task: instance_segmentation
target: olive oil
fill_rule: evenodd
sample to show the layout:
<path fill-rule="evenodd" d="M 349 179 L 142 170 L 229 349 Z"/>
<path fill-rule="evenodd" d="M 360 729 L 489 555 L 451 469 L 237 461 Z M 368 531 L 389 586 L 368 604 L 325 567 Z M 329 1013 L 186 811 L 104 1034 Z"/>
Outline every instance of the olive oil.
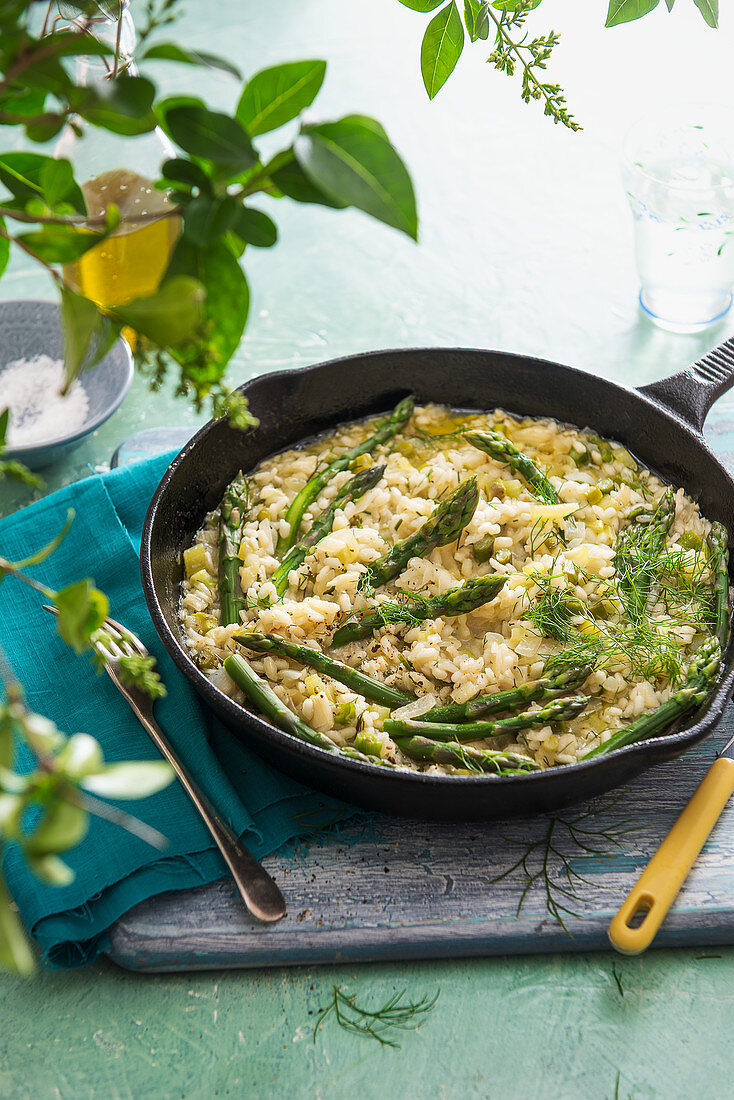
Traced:
<path fill-rule="evenodd" d="M 111 202 L 118 206 L 122 219 L 115 233 L 83 255 L 79 260 L 64 266 L 64 277 L 78 292 L 103 307 L 121 305 L 133 299 L 151 294 L 156 290 L 167 267 L 171 252 L 180 232 L 180 217 L 170 214 L 171 206 L 166 196 L 155 189 L 151 181 L 131 171 L 116 169 L 102 174 L 81 186 L 90 217 L 103 216 Z M 124 334 L 133 345 L 135 334 L 125 330 Z"/>

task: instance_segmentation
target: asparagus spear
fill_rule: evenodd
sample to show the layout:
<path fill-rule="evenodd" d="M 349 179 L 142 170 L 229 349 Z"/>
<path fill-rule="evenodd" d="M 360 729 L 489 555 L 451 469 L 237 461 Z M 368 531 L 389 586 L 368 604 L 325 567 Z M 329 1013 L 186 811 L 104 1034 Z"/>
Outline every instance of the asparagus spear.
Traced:
<path fill-rule="evenodd" d="M 239 654 L 231 654 L 224 660 L 224 667 L 227 673 L 248 698 L 253 703 L 279 728 L 303 741 L 337 755 L 361 762 L 391 767 L 389 763 L 380 761 L 355 749 L 336 746 L 328 737 L 314 730 L 284 704 L 272 690 Z"/>
<path fill-rule="evenodd" d="M 246 633 L 236 636 L 237 642 L 245 648 L 260 653 L 277 653 L 288 657 L 320 672 L 345 685 L 365 698 L 378 704 L 392 708 L 397 708 L 414 701 L 415 697 L 388 686 L 347 665 L 337 661 L 307 646 L 293 643 L 272 634 Z"/>
<path fill-rule="evenodd" d="M 281 559 L 295 543 L 302 518 L 311 503 L 336 473 L 347 468 L 356 457 L 372 451 L 393 436 L 405 425 L 412 415 L 414 404 L 413 397 L 406 397 L 395 408 L 389 416 L 377 422 L 377 429 L 372 436 L 340 455 L 319 472 L 314 474 L 292 501 L 286 513 L 285 518 L 291 527 L 288 536 L 280 536 L 276 548 L 276 557 Z"/>
<path fill-rule="evenodd" d="M 589 700 L 587 696 L 572 696 L 553 702 L 534 712 L 526 711 L 508 718 L 491 722 L 473 722 L 464 724 L 428 722 L 420 720 L 404 720 L 386 719 L 383 725 L 385 730 L 394 738 L 408 737 L 421 734 L 439 741 L 468 742 L 538 726 L 542 726 L 554 721 L 568 721 L 577 716 L 585 707 Z"/>
<path fill-rule="evenodd" d="M 239 588 L 239 571 L 240 561 L 238 557 L 238 538 L 245 512 L 249 509 L 249 489 L 246 477 L 240 472 L 225 491 L 220 508 L 219 527 L 219 584 L 221 615 L 221 625 L 227 625 L 239 622 L 239 613 L 244 605 L 244 598 L 236 594 Z"/>
<path fill-rule="evenodd" d="M 401 623 L 435 618 L 440 615 L 456 616 L 470 612 L 492 600 L 504 585 L 508 576 L 491 574 L 465 582 L 461 585 L 442 594 L 419 601 L 407 599 L 403 602 L 385 601 L 376 608 L 370 608 L 357 612 L 357 621 L 345 624 L 336 631 L 330 646 L 338 647 L 368 636 L 388 622 Z"/>
<path fill-rule="evenodd" d="M 661 734 L 675 720 L 696 707 L 705 699 L 718 673 L 721 656 L 721 649 L 718 639 L 712 636 L 702 644 L 690 666 L 684 686 L 653 712 L 641 716 L 629 725 L 615 732 L 609 740 L 584 754 L 583 761 L 608 754 L 617 749 Z"/>
<path fill-rule="evenodd" d="M 345 483 L 324 513 L 316 519 L 308 532 L 288 550 L 277 569 L 270 579 L 280 597 L 288 587 L 290 571 L 298 568 L 308 554 L 309 550 L 331 531 L 336 511 L 340 507 L 347 501 L 355 501 L 379 482 L 385 472 L 385 465 L 369 468 L 359 473 Z"/>
<path fill-rule="evenodd" d="M 572 663 L 552 675 L 522 684 L 506 691 L 474 698 L 465 703 L 455 703 L 435 707 L 422 716 L 422 721 L 449 723 L 473 721 L 481 717 L 524 706 L 534 701 L 550 700 L 580 686 L 594 669 L 594 661 Z"/>
<path fill-rule="evenodd" d="M 493 772 L 499 775 L 521 773 L 539 769 L 539 765 L 531 758 L 519 753 L 483 750 L 452 742 L 438 743 L 422 736 L 413 736 L 398 741 L 398 746 L 402 752 L 416 760 L 457 767 L 479 772 Z"/>
<path fill-rule="evenodd" d="M 675 503 L 673 489 L 669 486 L 659 501 L 652 515 L 643 517 L 627 526 L 617 540 L 614 562 L 618 578 L 618 590 L 631 617 L 638 620 L 644 613 L 653 580 L 657 570 L 660 556 L 675 515 Z"/>
<path fill-rule="evenodd" d="M 539 466 L 499 432 L 475 430 L 462 433 L 465 439 L 472 445 L 509 466 L 527 482 L 535 496 L 545 504 L 557 504 L 562 503 L 555 489 Z"/>
<path fill-rule="evenodd" d="M 730 610 L 729 602 L 728 543 L 728 535 L 725 527 L 721 523 L 713 522 L 708 541 L 716 565 L 715 582 L 715 632 L 723 651 L 728 637 Z"/>
<path fill-rule="evenodd" d="M 430 516 L 414 535 L 397 543 L 384 555 L 376 560 L 360 578 L 360 588 L 375 588 L 385 584 L 403 571 L 411 557 L 423 557 L 436 547 L 448 544 L 456 540 L 473 515 L 479 499 L 479 492 L 476 479 L 471 478 L 461 484 L 444 502 L 437 504 Z"/>

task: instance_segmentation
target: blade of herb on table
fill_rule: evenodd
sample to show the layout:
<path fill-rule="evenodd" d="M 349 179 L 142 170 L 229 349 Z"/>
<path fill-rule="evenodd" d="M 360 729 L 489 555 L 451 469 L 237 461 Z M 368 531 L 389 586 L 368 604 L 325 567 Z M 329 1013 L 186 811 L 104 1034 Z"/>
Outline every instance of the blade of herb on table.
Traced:
<path fill-rule="evenodd" d="M 414 407 L 414 398 L 410 396 L 401 400 L 389 416 L 377 422 L 376 431 L 368 438 L 361 443 L 343 453 L 321 470 L 313 475 L 292 501 L 284 517 L 290 526 L 288 536 L 279 536 L 276 548 L 275 556 L 281 560 L 295 543 L 297 538 L 302 519 L 309 506 L 335 474 L 347 468 L 355 458 L 375 450 L 380 445 L 388 440 L 404 427 L 412 415 Z"/>
<path fill-rule="evenodd" d="M 219 530 L 219 584 L 221 615 L 221 625 L 228 625 L 239 622 L 239 612 L 244 606 L 244 597 L 236 595 L 239 589 L 239 568 L 241 564 L 238 554 L 239 548 L 238 536 L 246 513 L 250 506 L 248 479 L 240 472 L 226 489 L 220 507 Z"/>
<path fill-rule="evenodd" d="M 288 586 L 290 572 L 298 568 L 313 547 L 331 531 L 337 509 L 349 501 L 356 501 L 381 480 L 385 470 L 385 465 L 370 467 L 358 473 L 344 484 L 323 514 L 316 519 L 307 533 L 288 550 L 270 580 L 274 585 L 279 597 L 285 592 Z"/>
<path fill-rule="evenodd" d="M 717 677 L 721 658 L 721 648 L 717 637 L 711 637 L 706 639 L 697 652 L 690 666 L 685 684 L 663 704 L 650 713 L 642 715 L 629 725 L 616 731 L 609 740 L 579 757 L 582 761 L 610 753 L 617 749 L 661 734 L 677 719 L 694 709 L 705 700 Z"/>
<path fill-rule="evenodd" d="M 479 500 L 479 491 L 476 479 L 472 477 L 461 484 L 445 501 L 438 503 L 424 524 L 411 536 L 397 543 L 385 554 L 372 563 L 360 579 L 359 586 L 360 590 L 382 586 L 402 572 L 412 557 L 423 557 L 436 547 L 447 545 L 457 539 L 474 514 Z"/>
<path fill-rule="evenodd" d="M 232 680 L 255 706 L 269 719 L 281 729 L 305 742 L 339 756 L 364 763 L 375 764 L 386 767 L 393 767 L 389 762 L 376 759 L 351 748 L 338 746 L 326 736 L 313 729 L 285 705 L 265 681 L 255 672 L 244 658 L 238 654 L 231 654 L 225 659 L 223 667 Z"/>
<path fill-rule="evenodd" d="M 555 673 L 501 692 L 477 697 L 464 703 L 451 703 L 434 708 L 421 716 L 424 722 L 456 723 L 476 720 L 484 716 L 514 709 L 535 702 L 550 700 L 581 686 L 593 670 L 596 664 L 592 661 L 569 664 Z"/>
<path fill-rule="evenodd" d="M 499 432 L 475 430 L 462 433 L 465 439 L 473 446 L 508 466 L 520 475 L 527 483 L 536 498 L 547 504 L 561 504 L 560 499 L 555 489 L 545 474 L 537 464 L 520 450 L 509 440 Z"/>
<path fill-rule="evenodd" d="M 356 611 L 356 621 L 347 623 L 337 630 L 331 642 L 331 647 L 336 648 L 368 636 L 375 630 L 390 624 L 412 624 L 441 616 L 456 616 L 469 613 L 489 602 L 497 595 L 507 580 L 507 576 L 490 574 L 466 582 L 439 595 L 420 599 L 412 598 L 406 593 L 398 593 L 403 599 L 385 601 L 372 608 Z"/>
<path fill-rule="evenodd" d="M 463 724 L 430 722 L 416 719 L 395 720 L 387 718 L 384 723 L 384 730 L 396 739 L 420 733 L 439 741 L 469 742 L 549 724 L 556 721 L 570 721 L 581 713 L 589 702 L 589 696 L 571 696 L 565 699 L 553 701 L 537 711 L 525 711 L 511 717 L 490 722 L 472 722 Z"/>
<path fill-rule="evenodd" d="M 358 694 L 371 701 L 390 708 L 398 708 L 415 701 L 415 696 L 397 690 L 370 677 L 356 669 L 337 661 L 314 649 L 288 641 L 272 634 L 244 633 L 235 636 L 238 643 L 245 648 L 257 653 L 274 653 L 288 657 L 320 672 L 345 685 Z"/>

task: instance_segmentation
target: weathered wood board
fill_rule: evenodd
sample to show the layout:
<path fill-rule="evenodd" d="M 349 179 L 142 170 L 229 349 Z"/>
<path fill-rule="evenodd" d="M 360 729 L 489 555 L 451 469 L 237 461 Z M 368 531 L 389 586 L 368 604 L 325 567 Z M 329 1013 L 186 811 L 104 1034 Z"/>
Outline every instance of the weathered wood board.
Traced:
<path fill-rule="evenodd" d="M 730 706 L 718 731 L 683 757 L 650 770 L 622 792 L 615 792 L 572 829 L 589 851 L 575 843 L 568 825 L 589 811 L 587 803 L 552 816 L 497 824 L 448 825 L 378 818 L 366 825 L 327 826 L 300 845 L 263 860 L 287 897 L 288 914 L 278 925 L 263 926 L 250 918 L 229 880 L 188 891 L 161 895 L 137 906 L 112 928 L 110 958 L 131 970 L 162 971 L 601 949 L 609 947 L 606 932 L 609 921 L 700 781 L 717 752 L 734 733 L 734 706 Z M 728 806 L 655 940 L 657 946 L 734 944 L 734 804 Z M 734 466 L 733 420 L 723 412 L 711 423 L 714 446 Z M 529 876 L 541 873 L 522 896 L 528 880 L 521 867 L 497 880 L 526 854 Z M 564 928 L 552 911 L 554 900 L 572 912 L 559 912 Z M 545 845 L 552 826 L 551 851 Z M 547 854 L 547 877 L 541 872 Z M 139 446 L 129 450 L 142 458 Z"/>

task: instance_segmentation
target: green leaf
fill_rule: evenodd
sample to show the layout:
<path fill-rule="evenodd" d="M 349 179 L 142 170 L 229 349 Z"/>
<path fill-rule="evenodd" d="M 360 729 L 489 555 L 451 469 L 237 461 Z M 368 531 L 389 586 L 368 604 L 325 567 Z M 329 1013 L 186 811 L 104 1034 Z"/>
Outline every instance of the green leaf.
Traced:
<path fill-rule="evenodd" d="M 54 763 L 54 771 L 72 780 L 77 780 L 87 775 L 95 774 L 104 767 L 104 759 L 101 747 L 94 737 L 85 733 L 76 733 L 69 737 L 62 748 L 56 756 Z"/>
<path fill-rule="evenodd" d="M 175 247 L 168 273 L 190 275 L 203 286 L 206 292 L 202 320 L 208 331 L 208 343 L 206 349 L 206 364 L 202 365 L 195 349 L 173 349 L 172 353 L 178 362 L 189 367 L 189 373 L 202 388 L 202 392 L 206 392 L 207 387 L 220 379 L 229 360 L 238 346 L 245 327 L 249 310 L 249 288 L 243 272 L 230 248 L 223 240 L 217 241 L 204 250 L 181 238 Z"/>
<path fill-rule="evenodd" d="M 180 158 L 165 161 L 161 170 L 164 178 L 173 182 L 187 185 L 193 187 L 197 187 L 204 192 L 211 193 L 212 189 L 212 182 L 201 166 L 194 162 Z"/>
<path fill-rule="evenodd" d="M 398 0 L 404 6 L 418 12 L 427 13 L 439 6 L 442 0 Z"/>
<path fill-rule="evenodd" d="M 705 21 L 711 28 L 718 28 L 719 0 L 694 0 L 695 4 L 700 11 Z"/>
<path fill-rule="evenodd" d="M 659 0 L 610 0 L 605 26 L 609 27 L 638 19 L 648 14 L 657 7 Z"/>
<path fill-rule="evenodd" d="M 72 226 L 56 225 L 43 225 L 39 230 L 19 235 L 17 239 L 28 247 L 44 262 L 54 264 L 72 263 L 107 237 L 107 233 L 98 233 Z"/>
<path fill-rule="evenodd" d="M 5 444 L 9 419 L 9 407 L 6 407 L 0 414 L 0 450 Z"/>
<path fill-rule="evenodd" d="M 125 75 L 112 80 L 102 81 L 95 85 L 93 96 L 80 104 L 78 111 L 81 116 L 93 124 L 118 134 L 129 136 L 151 131 L 155 128 L 156 120 L 152 109 L 156 90 L 152 82 L 143 77 Z"/>
<path fill-rule="evenodd" d="M 82 192 L 74 180 L 72 167 L 68 161 L 53 158 L 34 153 L 22 152 L 11 152 L 0 155 L 0 180 L 15 197 L 26 201 L 34 197 L 42 198 L 48 206 L 54 206 L 62 201 L 69 204 L 78 213 L 86 213 L 86 206 Z"/>
<path fill-rule="evenodd" d="M 112 345 L 119 334 L 120 326 L 115 324 L 108 316 L 101 314 L 94 302 L 64 287 L 61 292 L 61 314 L 64 343 L 64 354 L 67 386 L 76 378 L 83 369 L 89 369 L 102 359 Z"/>
<path fill-rule="evenodd" d="M 278 235 L 277 227 L 271 219 L 264 213 L 257 209 L 239 206 L 235 218 L 232 224 L 232 231 L 244 242 L 256 247 L 271 247 L 276 243 Z"/>
<path fill-rule="evenodd" d="M 0 277 L 6 269 L 9 259 L 10 251 L 10 241 L 4 236 L 0 235 Z M 0 218 L 0 234 L 6 233 L 6 223 L 4 218 Z M 0 439 L 0 446 L 4 440 L 3 435 Z"/>
<path fill-rule="evenodd" d="M 50 207 L 55 207 L 60 201 L 71 201 L 68 196 L 75 196 L 81 191 L 75 181 L 72 165 L 68 160 L 62 159 L 49 158 L 41 167 L 39 180 L 43 196 Z M 82 208 L 79 213 L 84 213 L 86 208 Z"/>
<path fill-rule="evenodd" d="M 202 247 L 223 236 L 235 221 L 240 205 L 234 197 L 226 195 L 214 198 L 208 195 L 201 195 L 187 203 L 184 218 L 184 235 L 195 244 Z"/>
<path fill-rule="evenodd" d="M 120 799 L 142 799 L 157 793 L 169 785 L 175 776 L 173 770 L 168 762 L 162 761 L 147 761 L 112 764 L 95 774 L 85 776 L 79 784 L 82 788 L 97 796 Z"/>
<path fill-rule="evenodd" d="M 118 320 L 163 348 L 172 348 L 184 343 L 192 336 L 199 324 L 202 316 L 205 288 L 196 280 L 187 276 L 175 276 L 166 278 L 157 291 L 152 295 L 134 300 L 116 308 L 114 312 Z"/>
<path fill-rule="evenodd" d="M 471 41 L 473 42 L 479 39 L 487 40 L 489 32 L 489 18 L 487 14 L 487 3 L 483 3 L 482 0 L 465 0 L 464 13 L 464 21 Z"/>
<path fill-rule="evenodd" d="M 231 172 L 241 171 L 256 164 L 257 157 L 247 134 L 238 121 L 222 113 L 212 111 L 205 107 L 189 106 L 179 106 L 167 110 L 165 117 L 168 130 L 172 138 L 183 150 L 191 155 L 207 159 Z"/>
<path fill-rule="evenodd" d="M 666 0 L 666 5 L 669 12 L 673 11 L 673 5 L 674 7 L 675 0 Z"/>
<path fill-rule="evenodd" d="M 462 51 L 464 42 L 464 34 L 462 22 L 455 1 L 451 0 L 428 24 L 421 46 L 421 70 L 424 83 L 429 99 L 433 99 L 451 74 L 457 63 Z"/>
<path fill-rule="evenodd" d="M 318 60 L 307 60 L 277 66 L 263 70 L 255 75 L 245 86 L 235 113 L 237 119 L 252 137 L 276 129 L 291 120 L 312 103 L 323 83 L 327 62 Z"/>
<path fill-rule="evenodd" d="M 238 79 L 242 79 L 241 74 L 237 68 L 226 59 L 204 51 L 186 49 L 174 43 L 161 43 L 151 47 L 142 55 L 141 60 L 166 60 L 225 71 Z"/>
<path fill-rule="evenodd" d="M 0 481 L 5 477 L 9 477 L 24 484 L 30 488 L 43 488 L 45 483 L 41 477 L 35 474 L 27 467 L 18 461 L 10 459 L 0 459 Z"/>
<path fill-rule="evenodd" d="M 83 839 L 88 829 L 88 815 L 83 809 L 58 797 L 44 813 L 38 825 L 26 839 L 23 846 L 26 853 L 37 858 L 65 851 L 75 846 Z"/>
<path fill-rule="evenodd" d="M 533 10 L 539 6 L 541 0 L 492 0 L 491 6 L 496 9 L 500 10 L 515 11 L 522 4 L 523 8 L 527 11 Z"/>
<path fill-rule="evenodd" d="M 89 578 L 85 578 L 62 589 L 55 594 L 54 603 L 59 613 L 57 617 L 57 629 L 63 640 L 79 654 L 91 648 L 90 638 L 92 633 L 102 625 L 109 611 L 109 604 L 106 596 L 94 587 L 93 583 Z"/>
<path fill-rule="evenodd" d="M 281 167 L 271 172 L 270 177 L 275 186 L 286 196 L 298 202 L 319 204 L 336 209 L 345 209 L 349 204 L 326 194 L 313 183 L 296 161 L 292 160 Z"/>
<path fill-rule="evenodd" d="M 24 927 L 18 915 L 11 907 L 11 899 L 4 881 L 0 875 L 0 968 L 23 977 L 29 976 L 35 969 L 35 962 Z"/>
<path fill-rule="evenodd" d="M 413 239 L 417 239 L 417 216 L 413 189 L 410 177 L 400 157 L 388 140 L 361 116 L 349 116 L 339 121 L 304 127 L 294 146 L 297 161 L 305 174 L 317 188 L 339 202 L 355 206 L 376 218 L 403 231 Z"/>

